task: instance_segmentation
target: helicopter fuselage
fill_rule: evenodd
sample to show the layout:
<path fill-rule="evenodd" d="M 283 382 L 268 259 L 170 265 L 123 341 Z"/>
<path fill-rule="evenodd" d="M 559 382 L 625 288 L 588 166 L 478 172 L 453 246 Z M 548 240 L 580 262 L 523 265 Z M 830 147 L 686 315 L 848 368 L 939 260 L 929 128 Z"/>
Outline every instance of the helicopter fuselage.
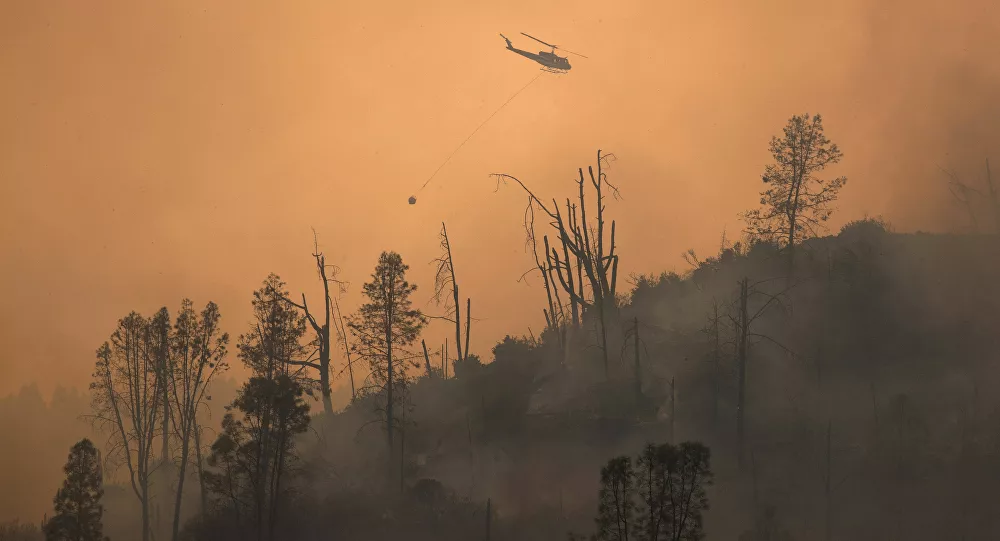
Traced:
<path fill-rule="evenodd" d="M 567 71 L 572 68 L 567 58 L 561 57 L 551 52 L 541 51 L 537 53 L 533 53 L 523 50 L 518 49 L 512 46 L 508 45 L 507 49 L 532 60 L 552 70 L 563 71 Z"/>

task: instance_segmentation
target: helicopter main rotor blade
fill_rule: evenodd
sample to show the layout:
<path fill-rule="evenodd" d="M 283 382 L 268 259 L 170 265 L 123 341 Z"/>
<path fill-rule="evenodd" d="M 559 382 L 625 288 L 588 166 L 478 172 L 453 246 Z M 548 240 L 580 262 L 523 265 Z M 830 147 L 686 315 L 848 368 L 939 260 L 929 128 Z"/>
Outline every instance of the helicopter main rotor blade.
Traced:
<path fill-rule="evenodd" d="M 567 53 L 575 55 L 580 57 L 583 58 L 589 59 L 590 58 L 586 56 L 575 52 L 560 48 L 556 48 Z"/>
<path fill-rule="evenodd" d="M 555 45 L 553 45 L 545 42 L 539 39 L 527 34 L 523 32 L 521 32 L 521 34 L 547 46 L 554 48 L 559 48 Z"/>

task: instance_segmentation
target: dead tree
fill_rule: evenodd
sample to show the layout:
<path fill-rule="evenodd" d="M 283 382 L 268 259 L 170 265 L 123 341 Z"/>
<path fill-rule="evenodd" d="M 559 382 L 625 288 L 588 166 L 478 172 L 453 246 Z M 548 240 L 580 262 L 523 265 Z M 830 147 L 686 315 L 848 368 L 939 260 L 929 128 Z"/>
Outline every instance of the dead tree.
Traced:
<path fill-rule="evenodd" d="M 468 354 L 468 336 L 471 326 L 471 298 L 467 300 L 466 323 L 466 338 L 464 356 L 462 345 L 462 331 L 459 290 L 450 243 L 444 221 L 439 235 L 442 254 L 433 261 L 437 266 L 435 277 L 435 287 L 433 299 L 438 305 L 444 304 L 448 314 L 443 318 L 455 324 L 456 348 L 456 361 L 462 362 Z"/>
<path fill-rule="evenodd" d="M 562 336 L 559 331 L 564 319 L 564 310 L 556 283 L 554 272 L 548 263 L 548 259 L 539 255 L 537 239 L 532 229 L 527 229 L 526 245 L 530 245 L 532 254 L 534 258 L 534 267 L 523 274 L 517 281 L 521 282 L 531 273 L 538 271 L 542 278 L 547 301 L 547 308 L 543 309 L 543 313 L 546 324 L 546 329 L 558 337 L 562 346 Z M 534 205 L 529 204 L 525 213 L 525 223 L 534 223 Z M 548 238 L 543 239 L 545 246 L 543 254 L 549 253 Z M 578 319 L 574 318 L 574 326 Z"/>
<path fill-rule="evenodd" d="M 712 374 L 711 378 L 712 390 L 712 420 L 713 426 L 716 426 L 718 419 L 718 412 L 721 390 L 721 338 L 720 325 L 721 319 L 719 313 L 719 304 L 717 300 L 713 299 L 712 313 L 708 320 L 708 326 L 702 331 L 706 333 L 710 350 L 710 358 Z"/>
<path fill-rule="evenodd" d="M 351 386 L 351 402 L 355 403 L 357 396 L 356 386 L 353 369 L 353 362 L 351 354 L 351 348 L 349 343 L 347 330 L 343 318 L 343 313 L 339 306 L 339 300 L 333 299 L 334 310 L 336 317 L 334 321 L 339 341 L 343 347 L 346 358 L 346 364 L 345 368 L 348 372 Z M 340 373 L 342 375 L 343 369 Z"/>
<path fill-rule="evenodd" d="M 964 207 L 972 223 L 973 232 L 978 232 L 980 227 L 975 201 L 980 200 L 986 203 L 994 223 L 994 232 L 1000 233 L 1000 199 L 992 179 L 989 161 L 986 159 L 986 191 L 972 187 L 962 181 L 954 171 L 944 170 L 945 174 L 950 178 L 948 187 L 954 199 Z"/>
<path fill-rule="evenodd" d="M 833 518 L 833 497 L 838 488 L 851 477 L 849 472 L 844 474 L 836 483 L 833 479 L 833 459 L 832 455 L 833 451 L 832 440 L 832 420 L 828 420 L 825 433 L 825 447 L 823 473 L 822 475 L 824 487 L 824 511 L 825 521 L 824 540 L 829 541 L 832 539 Z"/>
<path fill-rule="evenodd" d="M 676 400 L 675 402 L 676 394 L 675 377 L 672 376 L 669 383 L 670 389 L 670 409 L 669 442 L 673 444 L 675 441 L 676 415 Z"/>
<path fill-rule="evenodd" d="M 425 362 L 425 366 L 428 377 L 433 377 L 433 371 L 431 367 L 430 362 L 429 356 L 426 345 L 425 340 L 422 339 L 421 342 L 422 349 Z"/>
<path fill-rule="evenodd" d="M 332 415 L 333 411 L 331 393 L 330 376 L 331 342 L 330 335 L 332 303 L 330 292 L 330 284 L 335 283 L 342 294 L 345 290 L 346 284 L 336 279 L 339 269 L 335 266 L 326 264 L 324 254 L 318 250 L 318 241 L 314 230 L 314 250 L 313 254 L 324 293 L 324 318 L 321 326 L 309 309 L 305 294 L 302 294 L 302 304 L 298 304 L 285 297 L 288 303 L 303 311 L 315 334 L 314 344 L 316 349 L 314 355 L 318 357 L 318 363 L 313 361 L 313 356 L 308 359 L 291 361 L 296 365 L 312 368 L 318 372 L 324 410 L 327 415 Z"/>
<path fill-rule="evenodd" d="M 645 403 L 645 398 L 642 391 L 643 387 L 642 370 L 640 359 L 640 346 L 646 348 L 640 337 L 638 317 L 634 317 L 632 327 L 625 333 L 622 345 L 622 363 L 625 364 L 624 355 L 630 340 L 632 341 L 634 359 L 633 368 L 633 382 L 634 404 L 637 412 L 641 414 Z"/>
<path fill-rule="evenodd" d="M 616 222 L 612 220 L 609 228 L 605 215 L 605 199 L 609 191 L 616 198 L 620 197 L 617 187 L 610 183 L 604 170 L 614 156 L 610 154 L 604 155 L 598 149 L 596 173 L 592 165 L 588 167 L 589 183 L 594 188 L 593 222 L 588 222 L 587 214 L 588 208 L 586 194 L 587 179 L 581 167 L 579 171 L 577 204 L 567 197 L 564 210 L 554 198 L 550 204 L 543 203 L 521 180 L 509 174 L 494 174 L 500 183 L 512 179 L 528 194 L 528 206 L 525 216 L 525 229 L 530 243 L 535 246 L 534 208 L 538 208 L 548 216 L 550 226 L 557 236 L 558 246 L 549 245 L 548 235 L 542 236 L 546 254 L 541 260 L 536 256 L 537 267 L 546 281 L 550 308 L 549 325 L 561 325 L 556 315 L 559 289 L 568 295 L 575 324 L 588 311 L 593 310 L 598 324 L 599 344 L 602 350 L 605 373 L 609 371 L 607 335 L 608 314 L 616 307 L 616 295 L 618 256 L 615 252 L 615 232 Z M 584 276 L 589 290 L 589 295 L 585 290 Z M 574 281 L 573 270 L 578 274 Z M 611 234 L 606 242 L 606 232 Z"/>
<path fill-rule="evenodd" d="M 731 304 L 728 316 L 735 332 L 733 345 L 737 364 L 737 406 L 736 419 L 738 460 L 740 469 L 744 468 L 745 439 L 746 395 L 747 363 L 750 349 L 757 341 L 764 340 L 771 342 L 787 352 L 791 353 L 790 349 L 771 337 L 754 331 L 754 323 L 771 308 L 776 307 L 786 311 L 788 307 L 783 300 L 790 286 L 777 294 L 769 294 L 759 287 L 770 280 L 763 280 L 751 284 L 745 276 L 739 283 L 739 292 Z M 764 299 L 756 310 L 749 309 L 750 301 L 760 296 Z"/>
<path fill-rule="evenodd" d="M 637 408 L 642 406 L 642 375 L 640 361 L 640 354 L 639 347 L 640 343 L 638 319 L 637 316 L 634 320 L 634 388 L 636 404 Z"/>

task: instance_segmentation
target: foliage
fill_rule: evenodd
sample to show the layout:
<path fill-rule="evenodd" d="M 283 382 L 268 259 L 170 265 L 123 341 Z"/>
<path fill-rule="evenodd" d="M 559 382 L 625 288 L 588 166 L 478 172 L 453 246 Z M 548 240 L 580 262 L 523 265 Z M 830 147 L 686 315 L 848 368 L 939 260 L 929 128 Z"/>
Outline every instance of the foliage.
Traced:
<path fill-rule="evenodd" d="M 286 375 L 305 385 L 309 381 L 302 373 L 302 362 L 306 349 L 302 343 L 302 339 L 306 331 L 306 318 L 286 302 L 288 295 L 285 284 L 278 275 L 272 273 L 264 281 L 261 287 L 254 292 L 252 301 L 253 317 L 250 330 L 239 337 L 238 348 L 239 356 L 244 365 L 256 376 L 272 380 L 280 375 Z"/>
<path fill-rule="evenodd" d="M 427 322 L 427 318 L 418 310 L 413 309 L 410 297 L 418 288 L 406 280 L 406 272 L 409 268 L 397 252 L 383 252 L 369 281 L 363 285 L 362 291 L 366 300 L 350 319 L 348 325 L 355 339 L 353 344 L 355 353 L 369 363 L 371 374 L 367 393 L 385 397 L 384 416 L 391 445 L 393 427 L 398 421 L 392 409 L 403 402 L 408 382 L 407 365 L 419 368 L 418 355 L 405 349 L 414 343 Z"/>
<path fill-rule="evenodd" d="M 72 447 L 64 469 L 66 479 L 54 498 L 55 514 L 45 525 L 45 541 L 104 541 L 102 518 L 103 510 L 101 499 L 103 495 L 102 474 L 98 451 L 88 439 L 83 439 Z"/>
<path fill-rule="evenodd" d="M 813 176 L 829 166 L 838 163 L 842 157 L 841 150 L 825 136 L 821 116 L 794 115 L 785 126 L 783 137 L 772 137 L 769 149 L 775 163 L 766 166 L 762 181 L 768 188 L 761 193 L 760 205 L 764 208 L 747 211 L 743 216 L 751 235 L 758 238 L 776 240 L 786 246 L 793 246 L 804 238 L 816 235 L 819 229 L 832 213 L 832 203 L 837 199 L 840 190 L 847 182 L 846 176 L 827 180 Z"/>
<path fill-rule="evenodd" d="M 99 425 L 110 433 L 108 456 L 124 461 L 127 467 L 132 490 L 140 503 L 144 541 L 150 538 L 150 482 L 152 471 L 153 442 L 156 437 L 166 437 L 160 425 L 164 410 L 165 372 L 164 348 L 168 347 L 169 317 L 165 309 L 161 309 L 151 320 L 134 311 L 120 321 L 109 342 L 105 342 L 97 351 L 98 358 L 91 388 L 95 418 Z"/>
<path fill-rule="evenodd" d="M 225 360 L 229 338 L 228 333 L 221 332 L 219 325 L 221 315 L 215 303 L 209 302 L 200 315 L 193 309 L 193 303 L 188 299 L 183 299 L 171 337 L 171 356 L 167 383 L 173 433 L 180 442 L 181 449 L 180 464 L 175 492 L 174 515 L 172 527 L 173 540 L 179 535 L 182 498 L 192 441 L 201 442 L 195 434 L 202 429 L 198 424 L 198 413 L 205 401 L 210 384 L 216 375 L 228 369 L 228 365 Z M 202 473 L 201 450 L 196 449 L 198 473 Z M 203 511 L 206 504 L 204 477 L 199 476 L 202 481 L 202 499 Z"/>
<path fill-rule="evenodd" d="M 289 494 L 289 487 L 283 478 L 288 474 L 295 458 L 295 436 L 304 432 L 309 424 L 309 408 L 303 399 L 303 388 L 287 375 L 281 375 L 274 379 L 253 376 L 244 386 L 231 407 L 242 416 L 229 412 L 222 421 L 223 432 L 213 445 L 208 461 L 212 470 L 205 473 L 208 486 L 216 497 L 217 506 L 233 516 L 251 520 L 259 529 L 273 524 L 275 510 Z"/>
<path fill-rule="evenodd" d="M 279 518 L 289 505 L 291 486 L 288 482 L 295 459 L 295 437 L 307 429 L 309 422 L 309 408 L 303 398 L 305 380 L 294 363 L 304 350 L 301 340 L 305 332 L 305 321 L 285 300 L 284 284 L 277 275 L 271 274 L 255 293 L 252 303 L 255 318 L 250 332 L 239 337 L 239 356 L 252 375 L 242 387 L 223 420 L 223 432 L 213 445 L 208 463 L 213 470 L 205 473 L 208 485 L 216 497 L 216 513 L 235 522 L 233 526 L 255 532 L 258 539 L 274 539 Z"/>
<path fill-rule="evenodd" d="M 704 538 L 703 513 L 709 507 L 705 488 L 712 483 L 713 477 L 710 467 L 710 451 L 703 443 L 685 442 L 677 446 L 669 444 L 654 445 L 648 444 L 635 462 L 628 456 L 620 456 L 612 459 L 601 469 L 601 487 L 599 492 L 596 540 L 602 541 L 623 541 L 631 539 L 639 541 L 695 541 Z"/>

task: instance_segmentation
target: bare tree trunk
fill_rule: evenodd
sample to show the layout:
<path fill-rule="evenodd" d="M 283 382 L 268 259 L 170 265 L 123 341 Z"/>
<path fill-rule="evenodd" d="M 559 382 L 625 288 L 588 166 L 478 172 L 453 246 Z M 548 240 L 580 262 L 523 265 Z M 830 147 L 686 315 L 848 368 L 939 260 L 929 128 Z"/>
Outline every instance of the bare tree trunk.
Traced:
<path fill-rule="evenodd" d="M 325 325 L 322 329 L 325 336 L 324 342 L 325 346 L 321 347 L 320 360 L 320 383 L 324 413 L 329 416 L 333 416 L 332 393 L 330 378 L 330 366 L 329 327 Z"/>
<path fill-rule="evenodd" d="M 385 332 L 385 337 L 387 348 L 386 358 L 387 360 L 387 403 L 386 408 L 387 430 L 387 443 L 390 456 L 393 448 L 393 425 L 394 421 L 393 412 L 394 388 L 393 390 L 394 376 L 394 372 L 392 346 L 392 330 L 390 326 Z M 390 317 L 389 322 L 393 321 Z"/>
<path fill-rule="evenodd" d="M 401 443 L 400 456 L 400 470 L 399 474 L 400 486 L 400 492 L 405 491 L 405 437 L 406 431 L 404 426 L 400 426 L 400 439 Z"/>
<path fill-rule="evenodd" d="M 675 403 L 675 379 L 672 375 L 670 383 L 670 433 L 669 440 L 671 444 L 675 444 L 675 422 L 676 418 Z"/>
<path fill-rule="evenodd" d="M 737 347 L 738 381 L 737 419 L 737 439 L 738 461 L 740 469 L 743 469 L 745 448 L 745 419 L 746 397 L 746 375 L 749 334 L 749 317 L 747 305 L 748 301 L 748 279 L 744 278 L 740 283 L 740 290 Z"/>
<path fill-rule="evenodd" d="M 569 293 L 571 305 L 571 321 L 574 329 L 579 328 L 580 322 L 580 310 L 581 306 L 579 301 L 583 298 L 582 283 L 582 264 L 577 257 L 577 275 L 575 283 L 569 250 L 564 239 L 561 242 L 563 249 L 563 256 L 566 267 L 566 288 Z M 574 215 L 575 213 L 567 198 L 566 207 L 567 215 Z M 575 293 L 577 284 L 580 288 L 579 293 Z"/>
<path fill-rule="evenodd" d="M 429 357 L 425 341 L 422 338 L 421 343 L 425 359 L 426 371 L 429 377 L 434 376 L 430 364 Z"/>
<path fill-rule="evenodd" d="M 491 537 L 491 527 L 492 511 L 491 498 L 488 498 L 487 502 L 486 511 L 486 541 L 490 541 Z"/>
<path fill-rule="evenodd" d="M 466 321 L 465 346 L 465 350 L 466 359 L 469 354 L 469 346 L 471 327 L 471 298 L 467 298 Z"/>
<path fill-rule="evenodd" d="M 826 434 L 826 470 L 824 480 L 825 508 L 825 537 L 826 541 L 831 541 L 832 537 L 832 480 L 831 476 L 832 472 L 832 420 L 828 422 Z"/>
<path fill-rule="evenodd" d="M 444 222 L 442 222 L 442 233 L 446 250 L 447 263 L 449 272 L 451 276 L 453 300 L 454 304 L 455 314 L 456 353 L 456 358 L 459 362 L 463 359 L 461 343 L 461 320 L 460 307 L 459 288 L 457 282 L 450 244 Z"/>
<path fill-rule="evenodd" d="M 141 514 L 143 532 L 142 537 L 144 541 L 149 541 L 151 532 L 151 525 L 149 507 L 149 490 L 148 473 L 145 469 L 140 467 L 140 474 L 142 481 L 140 486 L 141 494 Z"/>
<path fill-rule="evenodd" d="M 642 389 L 642 376 L 640 362 L 640 344 L 638 318 L 634 317 L 634 390 L 636 407 L 637 411 L 641 410 L 643 402 Z"/>
<path fill-rule="evenodd" d="M 324 411 L 328 416 L 333 414 L 330 371 L 331 353 L 332 345 L 330 336 L 332 299 L 330 292 L 330 282 L 334 281 L 342 285 L 335 277 L 338 271 L 337 267 L 326 265 L 324 254 L 318 250 L 318 241 L 314 233 L 314 251 L 313 255 L 324 290 L 324 318 L 322 326 L 309 311 L 305 295 L 302 293 L 302 305 L 297 304 L 285 297 L 285 301 L 303 311 L 309 323 L 316 335 L 319 355 L 318 364 L 306 361 L 296 361 L 290 364 L 310 367 L 318 372 Z M 333 276 L 328 276 L 327 270 L 332 269 Z M 352 389 L 353 387 L 353 373 L 352 375 Z M 345 336 L 345 345 L 346 349 L 346 333 Z"/>
<path fill-rule="evenodd" d="M 168 390 L 168 385 L 162 385 L 162 395 L 160 399 L 163 405 L 163 417 L 161 429 L 162 433 L 161 463 L 166 465 L 170 459 L 170 451 L 169 446 L 170 436 L 170 425 L 169 425 L 171 413 L 169 405 Z M 164 373 L 163 377 L 166 382 L 166 375 L 168 368 L 165 363 L 169 362 L 164 358 L 162 369 Z"/>
<path fill-rule="evenodd" d="M 903 467 L 904 425 L 906 412 L 904 395 L 899 402 L 898 444 L 897 455 L 896 472 L 897 490 L 902 497 Z M 904 538 L 902 532 L 903 505 L 902 498 L 897 498 L 896 507 L 896 537 L 897 541 L 903 541 Z"/>
<path fill-rule="evenodd" d="M 183 489 L 189 455 L 190 438 L 182 438 L 178 481 L 175 496 L 174 513 L 172 527 L 172 540 L 177 541 L 179 536 L 181 508 L 183 495 Z"/>
<path fill-rule="evenodd" d="M 994 233 L 1000 233 L 1000 198 L 998 198 L 998 194 L 992 179 L 990 167 L 988 159 L 986 161 L 986 173 L 989 195 L 994 221 Z"/>
<path fill-rule="evenodd" d="M 204 476 L 201 440 L 201 427 L 196 421 L 194 428 L 194 434 L 197 472 L 199 483 L 201 506 L 202 515 L 208 513 L 208 505 L 207 488 Z"/>
<path fill-rule="evenodd" d="M 718 416 L 721 372 L 720 367 L 720 337 L 718 303 L 713 303 L 713 320 L 712 324 L 713 346 L 713 391 L 712 418 L 713 428 L 718 424 Z"/>
<path fill-rule="evenodd" d="M 353 404 L 356 400 L 356 388 L 353 370 L 353 362 L 351 356 L 351 350 L 347 340 L 347 334 L 346 325 L 344 324 L 342 311 L 340 310 L 338 301 L 333 301 L 337 318 L 334 325 L 339 324 L 337 331 L 342 338 L 344 348 L 346 357 L 351 387 L 351 401 Z"/>
<path fill-rule="evenodd" d="M 602 359 L 606 377 L 610 378 L 609 354 L 607 326 L 612 311 L 616 306 L 616 294 L 618 257 L 615 253 L 616 224 L 611 220 L 609 247 L 605 253 L 605 238 L 606 223 L 604 215 L 605 189 L 610 189 L 617 197 L 617 189 L 609 183 L 603 170 L 603 163 L 612 156 L 603 156 L 599 149 L 597 155 L 598 162 L 596 174 L 593 167 L 588 167 L 589 181 L 596 193 L 596 223 L 592 224 L 587 220 L 586 179 L 583 169 L 579 168 L 578 193 L 578 205 L 574 205 L 567 199 L 565 216 L 556 200 L 551 207 L 544 204 L 519 180 L 509 175 L 496 175 L 502 180 L 514 180 L 528 193 L 530 202 L 526 222 L 530 241 L 534 239 L 533 214 L 536 206 L 546 213 L 552 220 L 550 224 L 558 233 L 563 253 L 546 243 L 546 266 L 539 265 L 544 276 L 554 270 L 560 286 L 570 297 L 571 308 L 574 318 L 581 317 L 590 308 L 596 309 L 592 314 L 600 327 L 598 331 L 598 345 L 602 351 Z M 548 321 L 551 327 L 559 318 L 550 292 L 550 305 Z M 584 274 L 590 287 L 591 299 L 584 298 Z M 573 279 L 573 259 L 577 261 L 577 281 Z"/>

